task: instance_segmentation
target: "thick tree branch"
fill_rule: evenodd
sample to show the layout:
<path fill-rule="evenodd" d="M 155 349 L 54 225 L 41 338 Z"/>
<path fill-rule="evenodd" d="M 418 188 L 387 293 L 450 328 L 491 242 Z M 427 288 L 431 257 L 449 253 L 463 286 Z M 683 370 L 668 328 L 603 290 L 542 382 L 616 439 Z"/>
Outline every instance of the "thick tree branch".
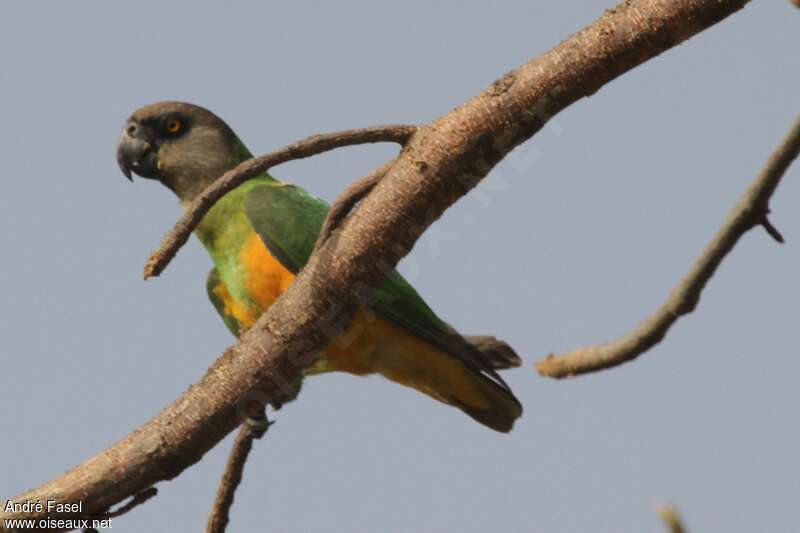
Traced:
<path fill-rule="evenodd" d="M 382 180 L 310 260 L 293 284 L 241 339 L 212 365 L 200 382 L 192 386 L 160 414 L 110 448 L 54 480 L 13 499 L 18 502 L 52 499 L 68 502 L 83 501 L 84 513 L 90 516 L 159 481 L 171 479 L 196 462 L 241 422 L 237 406 L 256 397 L 265 403 L 297 395 L 302 369 L 313 361 L 317 352 L 346 327 L 360 304 L 359 296 L 382 279 L 411 248 L 423 231 L 453 203 L 478 183 L 505 154 L 539 130 L 550 116 L 579 99 L 592 94 L 609 81 L 741 9 L 748 0 L 630 0 L 605 13 L 600 19 L 548 52 L 499 79 L 479 95 L 416 132 Z M 0 520 L 21 516 L 42 517 L 47 513 L 0 513 Z"/>
<path fill-rule="evenodd" d="M 537 369 L 543 376 L 562 378 L 606 369 L 631 361 L 661 341 L 674 323 L 682 316 L 692 312 L 698 304 L 702 291 L 720 264 L 744 234 L 755 226 L 762 226 L 777 242 L 783 242 L 783 238 L 768 220 L 769 201 L 785 172 L 800 151 L 800 117 L 753 182 L 742 195 L 713 239 L 705 248 L 688 273 L 673 290 L 664 304 L 633 331 L 619 338 L 604 344 L 586 347 L 561 355 L 550 355 L 537 363 Z"/>
<path fill-rule="evenodd" d="M 277 165 L 315 155 L 341 147 L 363 144 L 383 142 L 392 142 L 405 144 L 418 127 L 409 125 L 387 125 L 315 135 L 289 145 L 278 150 L 244 162 L 220 177 L 198 196 L 186 210 L 170 232 L 166 234 L 159 246 L 151 255 L 144 267 L 144 279 L 160 275 L 178 251 L 186 242 L 193 231 L 211 207 L 228 192 L 237 187 L 249 179 Z"/>

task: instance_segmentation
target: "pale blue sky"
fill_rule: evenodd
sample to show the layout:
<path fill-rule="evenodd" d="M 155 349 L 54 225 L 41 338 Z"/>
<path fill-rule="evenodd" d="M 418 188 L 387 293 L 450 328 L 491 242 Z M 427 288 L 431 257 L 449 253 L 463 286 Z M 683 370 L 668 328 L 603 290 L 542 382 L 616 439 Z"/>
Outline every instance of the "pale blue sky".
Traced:
<path fill-rule="evenodd" d="M 511 435 L 495 434 L 453 409 L 380 379 L 330 375 L 309 380 L 298 401 L 283 408 L 267 438 L 257 445 L 234 505 L 231 531 L 330 532 L 661 532 L 655 505 L 676 502 L 694 531 L 786 531 L 794 528 L 800 487 L 796 326 L 800 256 L 800 166 L 793 167 L 774 199 L 772 219 L 789 241 L 780 247 L 758 229 L 747 236 L 714 278 L 695 313 L 680 322 L 665 342 L 631 365 L 563 383 L 539 378 L 531 365 L 545 354 L 608 339 L 627 330 L 660 304 L 795 118 L 800 85 L 799 12 L 788 1 L 755 1 L 746 10 L 573 105 L 499 166 L 484 183 L 437 222 L 400 266 L 435 310 L 464 333 L 492 333 L 509 341 L 525 359 L 525 367 L 504 374 L 526 409 Z M 115 165 L 114 148 L 122 122 L 135 108 L 155 100 L 182 99 L 208 107 L 226 119 L 255 153 L 264 152 L 313 133 L 383 123 L 428 121 L 480 91 L 507 70 L 540 53 L 596 18 L 611 1 L 537 2 L 158 2 L 4 2 L 0 8 L 0 251 L 0 279 L 5 280 L 0 306 L 2 434 L 0 441 L 0 499 L 52 478 L 113 443 L 182 393 L 233 340 L 206 299 L 204 281 L 211 262 L 193 239 L 161 278 L 144 283 L 140 274 L 145 258 L 179 214 L 175 198 L 154 182 L 128 183 Z M 230 438 L 177 480 L 159 485 L 159 497 L 114 523 L 114 531 L 192 532 L 202 530 L 230 444 Z M 330 200 L 349 183 L 392 155 L 392 147 L 352 148 L 278 168 L 274 173 Z"/>

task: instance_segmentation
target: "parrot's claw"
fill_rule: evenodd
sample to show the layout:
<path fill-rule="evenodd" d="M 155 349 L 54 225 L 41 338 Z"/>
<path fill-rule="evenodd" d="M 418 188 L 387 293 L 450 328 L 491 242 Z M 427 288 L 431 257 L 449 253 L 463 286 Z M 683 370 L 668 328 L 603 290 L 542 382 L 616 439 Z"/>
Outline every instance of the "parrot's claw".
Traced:
<path fill-rule="evenodd" d="M 260 438 L 266 433 L 270 426 L 274 424 L 274 421 L 270 421 L 264 412 L 261 416 L 257 417 L 248 417 L 244 423 L 250 428 L 256 438 Z"/>

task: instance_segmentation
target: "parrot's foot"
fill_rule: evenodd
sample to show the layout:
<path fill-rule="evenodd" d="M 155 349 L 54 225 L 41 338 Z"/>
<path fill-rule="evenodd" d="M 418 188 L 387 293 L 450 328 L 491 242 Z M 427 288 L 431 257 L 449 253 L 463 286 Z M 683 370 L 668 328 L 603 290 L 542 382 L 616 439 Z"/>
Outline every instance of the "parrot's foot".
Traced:
<path fill-rule="evenodd" d="M 245 422 L 245 423 L 250 429 L 253 434 L 254 438 L 259 439 L 266 433 L 270 426 L 274 424 L 275 422 L 268 419 L 264 411 L 260 416 L 252 417 L 248 417 Z"/>

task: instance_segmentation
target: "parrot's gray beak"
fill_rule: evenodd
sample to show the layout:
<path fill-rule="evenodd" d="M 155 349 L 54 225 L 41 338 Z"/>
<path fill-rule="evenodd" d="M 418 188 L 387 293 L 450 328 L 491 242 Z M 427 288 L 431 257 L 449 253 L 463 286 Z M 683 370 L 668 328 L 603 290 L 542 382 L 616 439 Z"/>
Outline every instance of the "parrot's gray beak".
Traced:
<path fill-rule="evenodd" d="M 118 143 L 117 152 L 117 162 L 124 175 L 132 182 L 132 172 L 144 178 L 158 179 L 158 158 L 157 147 L 151 139 L 146 129 L 135 122 L 131 121 L 125 127 Z"/>

